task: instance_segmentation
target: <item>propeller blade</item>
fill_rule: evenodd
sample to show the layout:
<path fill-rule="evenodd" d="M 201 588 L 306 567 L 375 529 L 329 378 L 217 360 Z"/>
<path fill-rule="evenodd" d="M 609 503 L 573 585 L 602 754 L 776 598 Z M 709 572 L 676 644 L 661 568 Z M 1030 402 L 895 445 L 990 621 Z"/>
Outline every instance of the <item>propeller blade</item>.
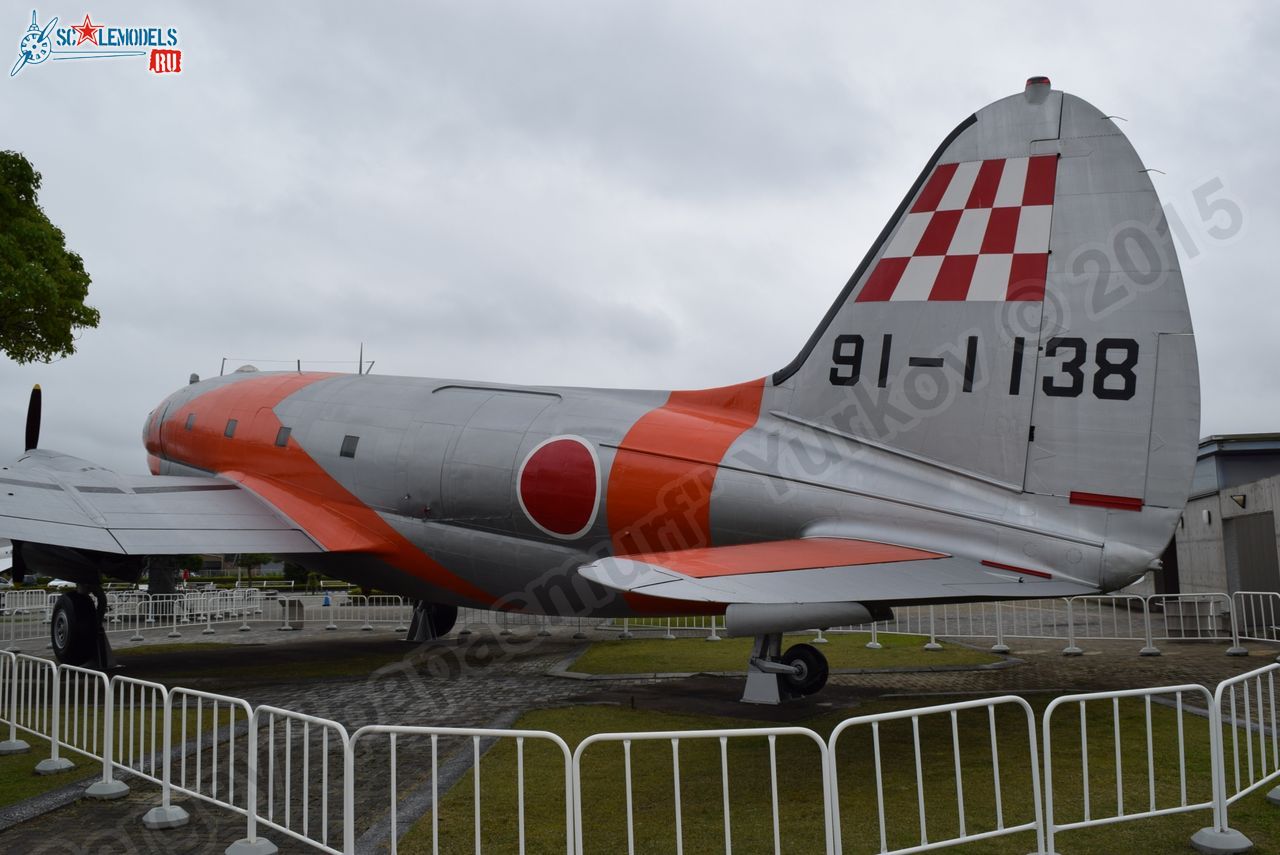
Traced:
<path fill-rule="evenodd" d="M 40 385 L 36 384 L 32 390 L 28 407 L 25 436 L 25 450 L 32 450 L 38 447 L 41 417 L 42 394 Z"/>

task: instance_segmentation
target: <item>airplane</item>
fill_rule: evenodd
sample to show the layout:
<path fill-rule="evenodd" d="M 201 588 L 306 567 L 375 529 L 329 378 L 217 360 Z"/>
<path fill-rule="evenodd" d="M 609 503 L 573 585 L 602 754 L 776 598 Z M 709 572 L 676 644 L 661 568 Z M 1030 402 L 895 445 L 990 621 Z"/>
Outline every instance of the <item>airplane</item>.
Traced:
<path fill-rule="evenodd" d="M 524 386 L 442 379 L 246 369 L 202 381 L 197 375 L 148 414 L 143 432 L 151 476 L 126 476 L 38 446 L 40 392 L 33 391 L 24 455 L 0 470 L 0 535 L 14 540 L 15 575 L 42 573 L 78 583 L 56 602 L 50 635 L 59 661 L 106 665 L 104 578 L 137 579 L 149 555 L 270 552 L 326 575 L 411 598 L 416 604 L 409 640 L 438 638 L 451 630 L 459 607 L 590 617 L 724 615 L 728 635 L 754 637 L 743 700 L 768 704 L 812 694 L 826 684 L 829 664 L 811 644 L 781 648 L 784 632 L 885 620 L 898 605 L 1078 596 L 1123 588 L 1157 566 L 1186 503 L 1199 433 L 1199 383 L 1195 343 L 1177 256 L 1149 172 L 1111 117 L 1036 76 L 1022 90 L 968 115 L 937 147 L 795 359 L 770 375 L 711 390 L 656 391 Z"/>

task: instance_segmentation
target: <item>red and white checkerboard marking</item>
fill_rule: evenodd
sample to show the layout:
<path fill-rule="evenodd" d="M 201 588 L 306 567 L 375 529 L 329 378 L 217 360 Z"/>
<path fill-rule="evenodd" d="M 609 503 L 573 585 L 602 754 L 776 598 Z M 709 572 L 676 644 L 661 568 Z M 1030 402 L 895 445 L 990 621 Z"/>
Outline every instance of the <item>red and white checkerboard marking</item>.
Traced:
<path fill-rule="evenodd" d="M 966 301 L 1043 300 L 1048 259 L 1050 228 L 1056 177 L 1057 155 L 1038 156 L 943 164 L 937 165 L 858 294 L 857 301 Z"/>

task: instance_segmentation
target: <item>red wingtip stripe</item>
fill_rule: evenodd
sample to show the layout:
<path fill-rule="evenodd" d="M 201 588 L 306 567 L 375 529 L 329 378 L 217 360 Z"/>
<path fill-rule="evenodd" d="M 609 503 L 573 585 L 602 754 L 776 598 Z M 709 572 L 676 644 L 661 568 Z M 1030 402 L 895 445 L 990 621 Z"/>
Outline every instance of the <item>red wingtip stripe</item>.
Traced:
<path fill-rule="evenodd" d="M 1039 578 L 1049 579 L 1053 578 L 1051 573 L 1035 570 L 993 561 L 984 560 L 980 562 L 983 566 L 1010 571 Z"/>
<path fill-rule="evenodd" d="M 1072 491 L 1069 500 L 1071 504 L 1108 508 L 1131 511 L 1141 511 L 1143 504 L 1142 498 L 1136 497 L 1130 497 Z"/>

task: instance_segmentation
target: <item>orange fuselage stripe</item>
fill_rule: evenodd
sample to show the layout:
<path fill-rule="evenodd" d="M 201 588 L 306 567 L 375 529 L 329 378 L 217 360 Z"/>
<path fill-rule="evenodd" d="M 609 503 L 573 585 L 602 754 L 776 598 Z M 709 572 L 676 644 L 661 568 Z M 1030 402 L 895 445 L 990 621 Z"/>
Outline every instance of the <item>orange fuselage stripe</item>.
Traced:
<path fill-rule="evenodd" d="M 341 485 L 291 437 L 284 448 L 274 445 L 281 424 L 273 409 L 283 400 L 308 385 L 335 375 L 322 373 L 299 373 L 246 379 L 215 388 L 167 414 L 159 436 L 160 448 L 149 436 L 148 453 L 237 480 L 278 509 L 330 552 L 368 552 L 405 572 L 451 592 L 487 605 L 496 601 L 492 595 L 446 569 L 383 520 L 380 515 Z M 238 420 L 233 438 L 223 436 L 229 418 Z M 193 429 L 186 430 L 186 419 L 195 413 Z"/>
<path fill-rule="evenodd" d="M 710 526 L 710 497 L 720 462 L 734 441 L 758 421 L 764 383 L 763 379 L 735 386 L 696 391 L 673 392 L 664 405 L 647 413 L 634 424 L 619 446 L 610 473 L 607 494 L 607 515 L 614 553 L 620 554 L 700 548 L 712 545 Z"/>

